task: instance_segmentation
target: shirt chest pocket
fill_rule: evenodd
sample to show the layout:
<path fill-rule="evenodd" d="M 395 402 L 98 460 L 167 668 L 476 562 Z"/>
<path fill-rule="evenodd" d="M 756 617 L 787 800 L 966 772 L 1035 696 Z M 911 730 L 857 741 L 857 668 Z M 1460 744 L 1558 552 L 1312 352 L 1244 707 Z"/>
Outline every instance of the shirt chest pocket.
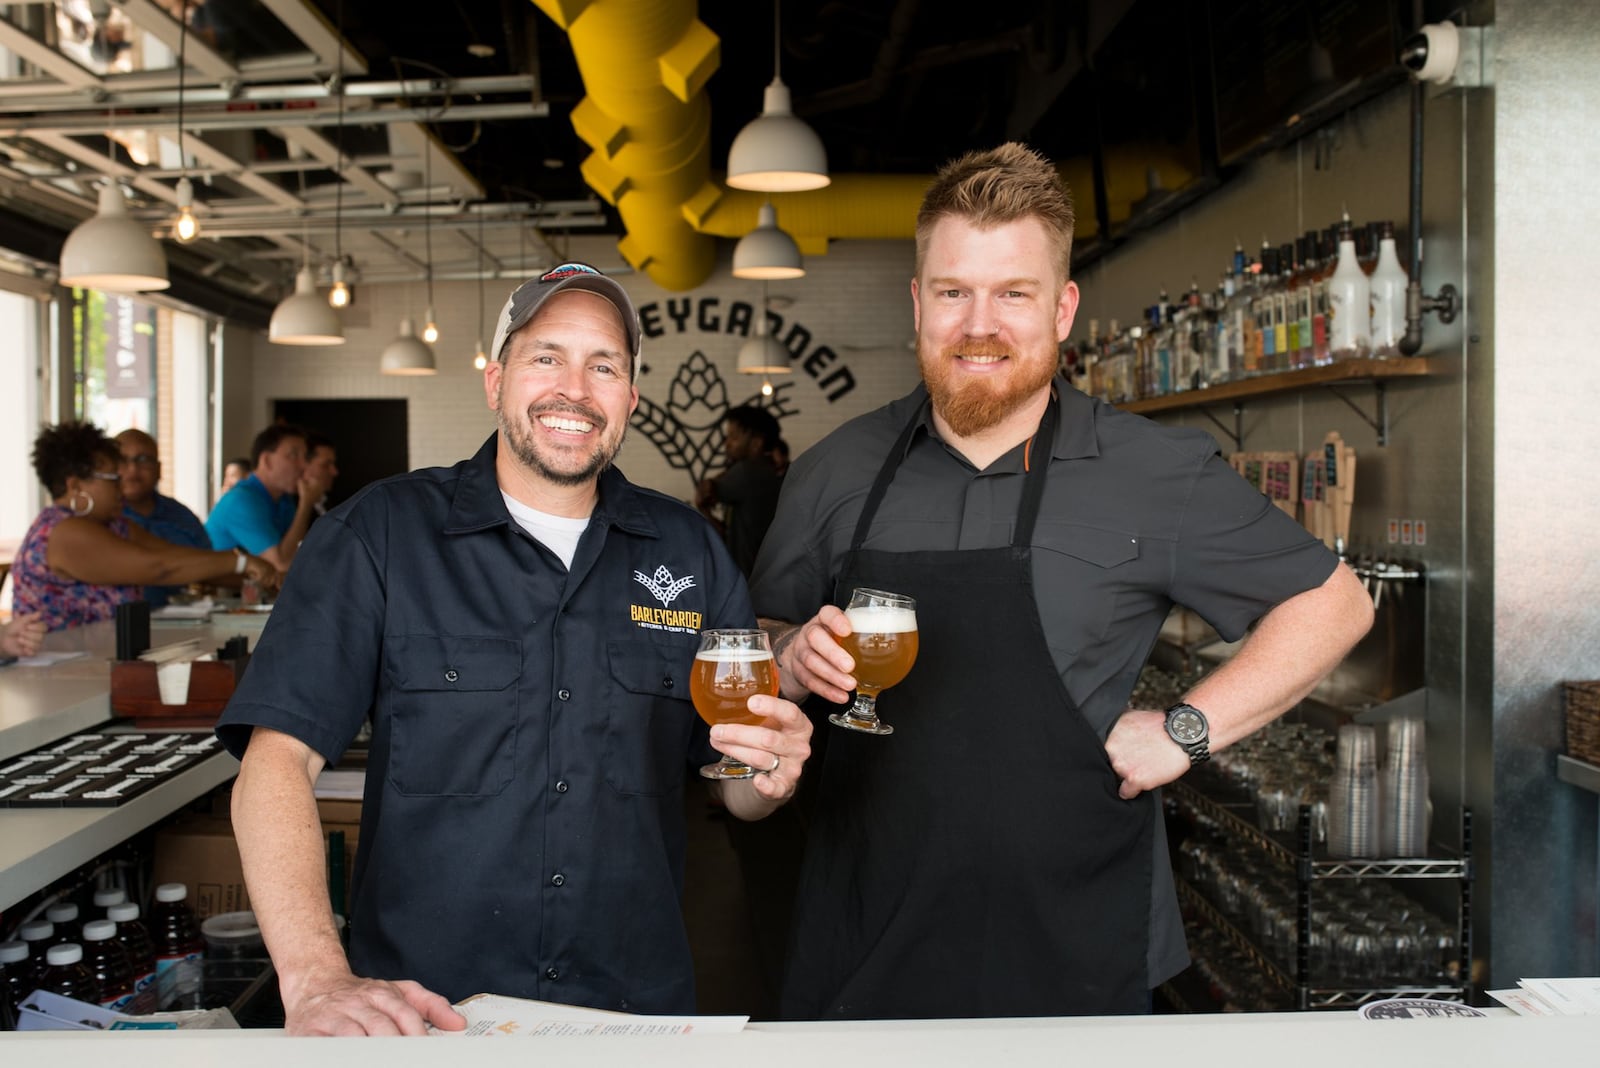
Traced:
<path fill-rule="evenodd" d="M 1135 534 L 1078 525 L 1040 522 L 1035 537 L 1035 594 L 1050 646 L 1077 653 L 1105 638 L 1117 616 L 1119 603 L 1137 582 L 1141 544 Z"/>
<path fill-rule="evenodd" d="M 608 702 L 606 777 L 612 788 L 623 794 L 657 796 L 682 787 L 696 715 L 690 702 L 689 684 L 696 644 L 692 636 L 675 645 L 645 639 L 608 642 L 607 650 L 610 672 L 615 688 L 614 699 Z"/>
<path fill-rule="evenodd" d="M 515 770 L 519 678 L 522 666 L 521 643 L 512 639 L 411 635 L 385 639 L 385 670 L 390 736 L 388 780 L 399 793 L 410 796 L 487 796 L 500 793 L 511 783 Z"/>

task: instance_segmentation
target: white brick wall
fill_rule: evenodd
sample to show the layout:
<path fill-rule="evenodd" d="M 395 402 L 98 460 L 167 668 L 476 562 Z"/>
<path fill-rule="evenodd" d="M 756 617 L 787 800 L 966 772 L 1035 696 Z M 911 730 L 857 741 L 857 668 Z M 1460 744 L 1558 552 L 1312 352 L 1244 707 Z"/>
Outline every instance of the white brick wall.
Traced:
<path fill-rule="evenodd" d="M 773 311 L 784 323 L 774 335 L 802 353 L 788 379 L 773 378 L 783 402 L 781 426 L 796 455 L 845 420 L 905 393 L 917 382 L 909 285 L 914 250 L 911 241 L 840 241 L 825 256 L 809 257 L 804 279 L 769 284 Z M 379 353 L 396 332 L 409 295 L 404 287 L 360 286 L 355 307 L 346 311 L 346 344 L 330 349 L 272 345 L 263 334 L 253 336 L 248 357 L 254 430 L 269 422 L 275 399 L 406 397 L 408 401 L 410 462 L 413 467 L 450 464 L 473 453 L 494 426 L 472 358 L 477 337 L 477 294 L 474 282 L 435 283 L 441 340 L 435 347 L 441 373 L 431 378 L 385 377 L 378 372 Z M 640 405 L 669 413 L 685 430 L 679 440 L 701 443 L 724 409 L 759 395 L 760 377 L 738 375 L 734 368 L 744 332 L 729 333 L 728 316 L 736 301 L 759 307 L 762 283 L 733 278 L 728 270 L 732 245 L 728 242 L 717 273 L 690 294 L 665 291 L 640 274 L 619 275 L 646 319 Z M 632 428 L 617 464 L 636 482 L 686 499 L 693 493 L 690 472 L 674 468 L 645 433 Z M 673 379 L 697 351 L 715 369 L 724 387 L 694 404 L 682 383 L 674 392 Z M 487 283 L 484 340 L 490 341 L 492 320 L 514 282 L 507 280 Z M 410 307 L 420 332 L 425 297 L 421 285 L 409 286 Z M 850 379 L 854 388 L 830 401 Z"/>

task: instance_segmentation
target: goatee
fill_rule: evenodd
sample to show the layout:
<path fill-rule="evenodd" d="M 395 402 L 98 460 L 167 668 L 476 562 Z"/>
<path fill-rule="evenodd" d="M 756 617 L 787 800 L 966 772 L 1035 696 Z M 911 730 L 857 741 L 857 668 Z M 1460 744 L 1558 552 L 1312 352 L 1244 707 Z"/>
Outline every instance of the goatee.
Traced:
<path fill-rule="evenodd" d="M 919 347 L 919 363 L 934 409 L 957 436 L 968 437 L 998 425 L 1046 388 L 1056 373 L 1057 360 L 1053 349 L 1048 355 L 1024 356 L 1012 347 L 991 339 L 971 339 L 958 346 L 945 347 L 931 356 Z M 988 377 L 962 373 L 956 365 L 956 359 L 963 357 L 1005 357 L 1013 367 L 1009 373 Z"/>

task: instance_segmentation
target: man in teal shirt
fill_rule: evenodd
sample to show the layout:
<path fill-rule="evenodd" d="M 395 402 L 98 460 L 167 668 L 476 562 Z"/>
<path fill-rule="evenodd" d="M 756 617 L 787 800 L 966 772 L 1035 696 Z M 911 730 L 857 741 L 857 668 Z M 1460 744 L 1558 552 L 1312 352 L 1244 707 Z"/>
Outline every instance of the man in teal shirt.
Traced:
<path fill-rule="evenodd" d="M 306 474 L 306 430 L 291 425 L 275 423 L 258 434 L 252 446 L 253 472 L 227 492 L 215 505 L 204 526 L 215 549 L 241 548 L 274 564 L 281 570 L 288 569 L 314 515 L 313 506 L 327 490 Z"/>

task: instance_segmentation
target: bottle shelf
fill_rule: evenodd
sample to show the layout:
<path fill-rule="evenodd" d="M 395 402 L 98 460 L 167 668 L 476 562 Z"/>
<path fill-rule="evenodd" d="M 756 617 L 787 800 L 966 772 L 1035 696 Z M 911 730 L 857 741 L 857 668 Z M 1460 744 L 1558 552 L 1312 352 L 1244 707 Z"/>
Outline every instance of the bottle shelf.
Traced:
<path fill-rule="evenodd" d="M 1435 376 L 1447 373 L 1449 362 L 1441 358 L 1400 357 L 1387 359 L 1348 359 L 1325 365 L 1260 375 L 1214 386 L 1122 403 L 1118 407 L 1139 415 L 1198 408 L 1232 438 L 1236 449 L 1243 448 L 1242 412 L 1244 400 L 1318 387 L 1327 388 L 1357 412 L 1376 431 L 1379 445 L 1387 444 L 1388 424 L 1385 384 L 1387 380 Z M 1376 396 L 1376 412 L 1372 416 L 1336 388 L 1340 385 L 1370 383 Z M 1234 425 L 1231 429 L 1209 412 L 1210 406 L 1232 402 Z"/>

